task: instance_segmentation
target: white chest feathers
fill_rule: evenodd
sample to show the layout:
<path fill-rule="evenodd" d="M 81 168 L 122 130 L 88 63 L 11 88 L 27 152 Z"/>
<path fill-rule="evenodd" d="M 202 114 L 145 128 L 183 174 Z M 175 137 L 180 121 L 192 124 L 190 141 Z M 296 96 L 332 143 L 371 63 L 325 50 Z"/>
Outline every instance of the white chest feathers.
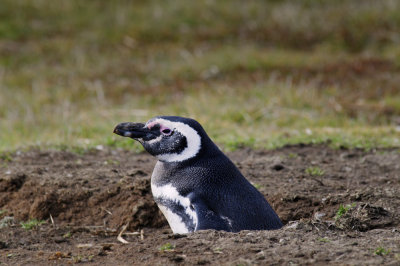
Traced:
<path fill-rule="evenodd" d="M 197 224 L 197 216 L 195 211 L 191 208 L 191 204 L 189 199 L 179 194 L 176 188 L 170 184 L 162 186 L 158 186 L 152 183 L 151 184 L 152 194 L 160 209 L 166 218 L 174 234 L 179 234 L 193 232 Z"/>

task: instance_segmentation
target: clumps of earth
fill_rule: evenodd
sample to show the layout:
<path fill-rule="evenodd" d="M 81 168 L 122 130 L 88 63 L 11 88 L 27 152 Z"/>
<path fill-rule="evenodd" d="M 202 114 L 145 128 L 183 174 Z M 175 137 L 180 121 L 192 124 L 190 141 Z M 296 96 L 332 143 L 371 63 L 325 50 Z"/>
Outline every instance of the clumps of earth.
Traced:
<path fill-rule="evenodd" d="M 342 207 L 343 213 L 342 215 L 339 210 L 336 218 L 336 222 L 335 224 L 338 228 L 346 230 L 357 230 L 363 232 L 374 229 L 379 228 L 383 228 L 388 227 L 395 222 L 390 212 L 379 206 L 375 206 L 368 203 L 358 203 L 360 204 L 349 205 L 346 207 Z"/>
<path fill-rule="evenodd" d="M 322 264 L 328 263 L 369 265 L 400 263 L 400 192 L 400 149 L 381 149 L 366 151 L 358 149 L 333 149 L 325 145 L 294 145 L 270 151 L 243 149 L 227 154 L 256 188 L 262 192 L 281 218 L 285 225 L 282 229 L 274 231 L 245 231 L 234 233 L 207 230 L 186 235 L 174 235 L 153 200 L 150 188 L 150 177 L 155 161 L 151 156 L 123 150 L 101 148 L 81 153 L 62 151 L 33 149 L 0 155 L 0 262 L 7 265 L 26 264 L 44 264 L 54 260 L 61 263 L 116 264 L 120 265 L 145 264 Z"/>

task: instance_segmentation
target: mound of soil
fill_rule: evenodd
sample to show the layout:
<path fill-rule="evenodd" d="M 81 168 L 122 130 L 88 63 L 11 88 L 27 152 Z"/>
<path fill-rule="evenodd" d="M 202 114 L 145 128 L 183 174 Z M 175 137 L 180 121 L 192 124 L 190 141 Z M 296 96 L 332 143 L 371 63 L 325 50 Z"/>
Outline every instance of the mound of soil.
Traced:
<path fill-rule="evenodd" d="M 243 231 L 239 233 L 231 233 L 208 230 L 186 235 L 173 235 L 151 196 L 150 177 L 156 160 L 147 154 L 136 154 L 122 150 L 94 150 L 81 155 L 63 151 L 50 151 L 33 150 L 12 154 L 0 160 L 0 263 L 11 265 L 22 264 L 69 263 L 84 262 L 95 265 L 104 263 L 112 265 L 152 264 L 272 264 L 311 263 L 324 264 L 329 262 L 339 264 L 400 264 L 400 153 L 398 149 L 390 149 L 366 151 L 354 149 L 332 149 L 323 145 L 318 146 L 296 145 L 270 151 L 258 151 L 244 149 L 228 154 L 242 172 L 266 197 L 286 225 L 283 229 L 274 231 Z M 44 220 L 45 224 L 34 226 L 31 230 L 22 228 L 20 223 L 31 219 Z M 123 238 L 129 242 L 124 244 L 116 239 L 121 230 Z"/>
<path fill-rule="evenodd" d="M 155 161 L 147 156 L 131 154 L 123 151 L 93 151 L 81 156 L 67 152 L 49 151 L 33 151 L 15 155 L 12 162 L 8 163 L 4 176 L 0 180 L 0 191 L 4 192 L 0 195 L 0 208 L 7 210 L 7 215 L 23 221 L 34 218 L 41 220 L 52 218 L 56 225 L 79 225 L 102 226 L 118 229 L 129 222 L 129 231 L 142 227 L 162 227 L 166 223 L 157 206 L 152 199 L 150 188 L 150 177 Z"/>

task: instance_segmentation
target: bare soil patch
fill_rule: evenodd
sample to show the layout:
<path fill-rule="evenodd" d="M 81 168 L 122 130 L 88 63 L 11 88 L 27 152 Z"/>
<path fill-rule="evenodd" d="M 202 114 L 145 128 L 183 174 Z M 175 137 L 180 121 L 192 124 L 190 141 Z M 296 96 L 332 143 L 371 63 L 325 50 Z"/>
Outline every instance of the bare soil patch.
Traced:
<path fill-rule="evenodd" d="M 274 231 L 243 231 L 239 233 L 231 233 L 209 230 L 186 235 L 173 235 L 166 222 L 152 199 L 150 188 L 150 177 L 155 161 L 151 156 L 122 150 L 94 150 L 80 155 L 64 151 L 40 150 L 31 150 L 0 157 L 0 263 L 7 265 L 58 264 L 72 264 L 76 263 L 117 265 L 214 264 L 317 264 L 400 265 L 400 151 L 396 149 L 382 149 L 367 151 L 355 149 L 332 149 L 326 146 L 295 145 L 271 151 L 258 151 L 244 149 L 228 154 L 244 174 L 266 197 L 286 225 L 283 229 Z M 46 223 L 30 230 L 23 229 L 19 223 L 33 218 L 46 221 Z M 126 225 L 126 230 L 122 237 L 130 242 L 126 245 L 117 240 L 117 235 Z M 337 212 L 342 204 L 345 211 L 338 217 Z"/>

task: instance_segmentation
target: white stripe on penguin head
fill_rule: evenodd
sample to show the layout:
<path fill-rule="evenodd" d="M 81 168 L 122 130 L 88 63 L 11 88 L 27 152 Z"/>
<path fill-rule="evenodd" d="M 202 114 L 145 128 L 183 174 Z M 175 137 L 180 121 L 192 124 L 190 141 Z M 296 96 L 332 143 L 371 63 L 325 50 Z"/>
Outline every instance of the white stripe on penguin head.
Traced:
<path fill-rule="evenodd" d="M 169 162 L 180 162 L 191 158 L 197 155 L 201 147 L 201 138 L 197 131 L 188 125 L 181 122 L 174 122 L 160 118 L 151 121 L 145 126 L 148 127 L 154 124 L 160 124 L 169 128 L 172 130 L 177 131 L 181 134 L 186 137 L 187 143 L 187 147 L 180 153 L 173 153 L 161 154 L 156 156 L 160 161 Z"/>

